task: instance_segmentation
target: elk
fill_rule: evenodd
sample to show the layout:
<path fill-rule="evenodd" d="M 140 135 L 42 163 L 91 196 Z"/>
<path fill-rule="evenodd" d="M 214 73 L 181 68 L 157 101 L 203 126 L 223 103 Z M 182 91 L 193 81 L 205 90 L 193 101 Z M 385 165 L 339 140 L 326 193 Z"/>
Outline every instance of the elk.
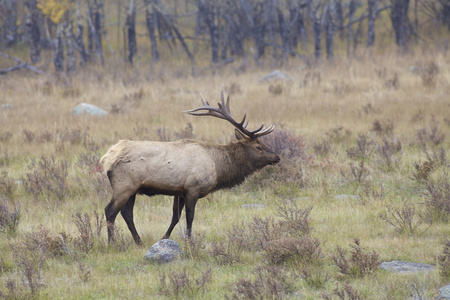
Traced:
<path fill-rule="evenodd" d="M 210 116 L 226 120 L 234 126 L 237 142 L 233 142 L 227 145 L 220 145 L 196 140 L 186 139 L 170 142 L 121 140 L 110 148 L 100 161 L 103 166 L 111 185 L 113 191 L 111 200 L 105 208 L 109 241 L 114 240 L 114 221 L 120 211 L 131 233 L 136 244 L 142 245 L 141 239 L 136 230 L 133 218 L 133 210 L 136 194 L 144 194 L 150 196 L 159 194 L 173 196 L 173 213 L 170 225 L 162 239 L 167 239 L 178 222 L 184 206 L 186 214 L 187 236 L 191 234 L 195 208 L 198 199 L 220 189 L 232 187 L 241 183 L 248 176 L 267 165 L 272 165 L 280 162 L 280 157 L 257 139 L 274 131 L 274 125 L 267 128 L 262 125 L 257 129 L 252 131 L 247 129 L 248 121 L 244 124 L 246 117 L 245 113 L 241 122 L 237 122 L 231 115 L 229 103 L 230 99 L 230 92 L 224 102 L 224 93 L 222 85 L 221 96 L 221 103 L 218 103 L 218 108 L 210 106 L 201 96 L 202 106 L 183 112 L 196 116 Z"/>

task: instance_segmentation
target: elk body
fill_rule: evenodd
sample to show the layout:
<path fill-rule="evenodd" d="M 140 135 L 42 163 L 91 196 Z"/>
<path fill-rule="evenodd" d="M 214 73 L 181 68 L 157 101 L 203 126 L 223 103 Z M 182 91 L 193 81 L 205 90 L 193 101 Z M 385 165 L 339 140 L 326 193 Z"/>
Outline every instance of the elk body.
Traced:
<path fill-rule="evenodd" d="M 105 214 L 108 226 L 108 240 L 114 239 L 114 223 L 116 216 L 120 211 L 136 243 L 142 243 L 133 221 L 133 210 L 136 194 L 144 194 L 150 196 L 160 194 L 174 196 L 172 220 L 168 229 L 163 238 L 168 238 L 179 220 L 181 212 L 185 206 L 187 229 L 187 234 L 190 235 L 197 200 L 217 190 L 234 186 L 243 182 L 246 177 L 267 165 L 279 163 L 280 157 L 259 141 L 258 137 L 273 132 L 274 126 L 267 128 L 263 126 L 253 131 L 246 130 L 245 117 L 238 123 L 231 117 L 229 105 L 229 94 L 225 104 L 222 88 L 221 101 L 218 108 L 212 107 L 202 99 L 203 106 L 186 112 L 198 116 L 211 116 L 225 119 L 236 127 L 237 142 L 226 145 L 220 145 L 194 140 L 186 139 L 173 142 L 139 141 L 122 140 L 110 148 L 106 154 L 100 160 L 108 177 L 113 190 L 112 199 L 105 209 Z"/>

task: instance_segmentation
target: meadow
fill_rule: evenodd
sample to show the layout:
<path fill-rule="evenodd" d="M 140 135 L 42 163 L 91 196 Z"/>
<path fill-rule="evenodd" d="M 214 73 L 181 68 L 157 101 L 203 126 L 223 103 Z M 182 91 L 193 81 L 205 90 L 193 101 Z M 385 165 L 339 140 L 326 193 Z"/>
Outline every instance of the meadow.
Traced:
<path fill-rule="evenodd" d="M 291 79 L 265 82 L 258 81 L 271 69 L 251 67 L 244 73 L 234 63 L 218 70 L 178 67 L 164 68 L 163 64 L 133 68 L 112 65 L 104 68 L 88 67 L 71 76 L 40 75 L 19 71 L 0 78 L 0 104 L 12 104 L 0 111 L 0 298 L 16 299 L 311 299 L 429 299 L 450 280 L 450 195 L 448 154 L 450 127 L 450 59 L 446 52 L 418 51 L 401 56 L 394 52 L 362 60 L 340 61 L 313 67 L 292 63 L 281 70 Z M 111 188 L 97 161 L 118 139 L 169 140 L 192 138 L 223 144 L 234 140 L 234 129 L 229 123 L 214 118 L 189 116 L 181 112 L 200 105 L 200 92 L 213 104 L 217 103 L 222 83 L 231 91 L 231 109 L 237 119 L 247 110 L 250 130 L 262 124 L 276 124 L 276 129 L 263 140 L 281 155 L 282 161 L 277 166 L 268 166 L 236 188 L 220 191 L 198 201 L 191 242 L 184 239 L 185 214 L 171 236 L 184 250 L 181 260 L 164 265 L 150 264 L 142 259 L 149 247 L 162 237 L 170 223 L 172 197 L 137 197 L 134 220 L 145 247 L 136 246 L 121 216 L 117 218 L 118 240 L 108 245 L 103 211 L 111 196 Z M 427 263 L 437 267 L 433 271 L 418 273 L 392 273 L 378 268 L 379 263 L 393 260 Z M 110 112 L 106 117 L 74 116 L 71 110 L 82 102 L 93 104 Z M 261 204 L 248 210 L 244 204 Z"/>

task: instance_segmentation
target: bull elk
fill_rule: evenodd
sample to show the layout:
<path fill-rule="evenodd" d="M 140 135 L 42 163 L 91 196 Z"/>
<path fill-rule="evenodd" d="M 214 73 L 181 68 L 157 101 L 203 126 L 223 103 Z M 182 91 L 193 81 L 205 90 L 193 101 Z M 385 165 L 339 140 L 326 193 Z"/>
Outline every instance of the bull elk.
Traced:
<path fill-rule="evenodd" d="M 218 108 L 211 106 L 201 98 L 202 106 L 184 112 L 196 116 L 211 116 L 226 120 L 234 126 L 237 141 L 226 145 L 219 145 L 201 141 L 186 139 L 173 142 L 141 141 L 121 140 L 110 148 L 100 161 L 107 175 L 113 190 L 112 199 L 105 208 L 109 241 L 114 240 L 114 222 L 117 215 L 120 211 L 137 245 L 143 244 L 136 230 L 133 218 L 133 210 L 136 194 L 144 194 L 150 196 L 159 194 L 174 196 L 172 220 L 168 229 L 162 239 L 168 238 L 179 220 L 183 207 L 186 207 L 187 236 L 191 234 L 195 208 L 198 199 L 220 189 L 232 187 L 241 183 L 248 176 L 269 164 L 275 164 L 280 161 L 280 157 L 257 139 L 274 131 L 274 125 L 267 128 L 262 125 L 258 129 L 251 131 L 247 129 L 248 121 L 244 124 L 246 117 L 245 113 L 241 122 L 237 122 L 231 115 L 229 103 L 230 99 L 230 92 L 224 102 L 224 92 L 222 86 L 221 95 L 221 103 L 218 103 Z"/>

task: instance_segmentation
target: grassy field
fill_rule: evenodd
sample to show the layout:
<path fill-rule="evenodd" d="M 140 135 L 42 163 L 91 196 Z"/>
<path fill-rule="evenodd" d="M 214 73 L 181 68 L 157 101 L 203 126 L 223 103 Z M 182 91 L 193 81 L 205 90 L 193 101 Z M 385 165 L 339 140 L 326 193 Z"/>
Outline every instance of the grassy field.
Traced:
<path fill-rule="evenodd" d="M 448 154 L 450 127 L 450 58 L 441 52 L 401 56 L 391 54 L 365 61 L 339 62 L 310 69 L 293 64 L 283 70 L 292 79 L 276 82 L 261 83 L 257 81 L 271 70 L 253 69 L 241 74 L 234 64 L 213 74 L 207 69 L 193 71 L 188 68 L 127 69 L 122 66 L 108 69 L 87 69 L 72 77 L 38 76 L 28 73 L 13 73 L 0 79 L 0 103 L 13 105 L 0 111 L 0 298 L 75 299 L 162 299 L 169 298 L 192 299 L 291 299 L 429 299 L 450 279 L 450 255 L 443 250 L 449 238 L 450 191 Z M 236 188 L 220 191 L 198 202 L 192 242 L 183 240 L 184 216 L 172 235 L 185 251 L 180 261 L 164 265 L 147 264 L 142 258 L 150 246 L 161 238 L 170 223 L 172 198 L 138 196 L 135 208 L 135 223 L 145 245 L 142 249 L 134 244 L 123 219 L 119 216 L 116 223 L 120 230 L 118 241 L 108 245 L 103 210 L 111 196 L 109 184 L 96 162 L 119 139 L 173 140 L 188 137 L 224 144 L 233 140 L 233 128 L 228 123 L 211 118 L 196 118 L 180 112 L 200 105 L 200 92 L 212 103 L 218 102 L 221 83 L 232 90 L 232 110 L 237 119 L 247 110 L 251 128 L 264 124 L 276 124 L 277 128 L 264 141 L 281 152 L 282 162 L 276 166 L 269 166 Z M 397 274 L 378 269 L 379 262 L 403 260 L 433 264 L 437 270 L 416 274 Z M 84 101 L 112 112 L 106 117 L 72 116 L 72 109 Z M 264 208 L 252 209 L 241 208 L 245 204 L 263 204 Z"/>

